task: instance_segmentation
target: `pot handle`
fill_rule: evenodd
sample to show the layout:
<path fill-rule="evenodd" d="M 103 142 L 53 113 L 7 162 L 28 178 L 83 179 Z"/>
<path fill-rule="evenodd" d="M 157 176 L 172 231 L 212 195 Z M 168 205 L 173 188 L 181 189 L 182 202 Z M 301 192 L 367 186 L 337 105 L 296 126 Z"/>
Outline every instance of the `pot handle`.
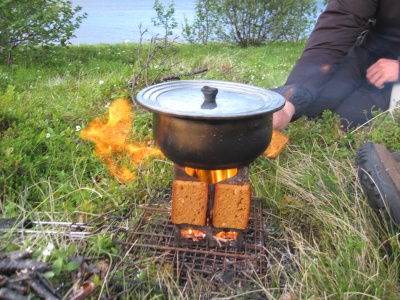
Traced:
<path fill-rule="evenodd" d="M 217 107 L 216 98 L 217 92 L 218 94 L 218 90 L 219 89 L 208 86 L 204 86 L 201 90 L 204 95 L 204 101 L 202 105 L 201 106 L 202 109 L 213 109 Z"/>

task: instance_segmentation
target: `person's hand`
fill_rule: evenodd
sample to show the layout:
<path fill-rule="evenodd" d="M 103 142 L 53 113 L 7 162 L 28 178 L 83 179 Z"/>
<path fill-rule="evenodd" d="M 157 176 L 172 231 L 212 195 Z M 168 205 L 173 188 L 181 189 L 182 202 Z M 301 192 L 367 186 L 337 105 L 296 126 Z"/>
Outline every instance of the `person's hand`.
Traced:
<path fill-rule="evenodd" d="M 390 59 L 386 59 L 382 58 L 375 63 L 367 69 L 366 76 L 369 82 L 377 87 L 377 88 L 382 89 L 385 83 L 390 82 L 395 82 L 399 80 L 399 61 Z"/>
<path fill-rule="evenodd" d="M 295 108 L 293 104 L 287 101 L 286 101 L 285 105 L 281 110 L 277 111 L 273 114 L 273 129 L 275 129 L 279 131 L 283 129 L 288 125 L 292 118 L 295 112 Z"/>

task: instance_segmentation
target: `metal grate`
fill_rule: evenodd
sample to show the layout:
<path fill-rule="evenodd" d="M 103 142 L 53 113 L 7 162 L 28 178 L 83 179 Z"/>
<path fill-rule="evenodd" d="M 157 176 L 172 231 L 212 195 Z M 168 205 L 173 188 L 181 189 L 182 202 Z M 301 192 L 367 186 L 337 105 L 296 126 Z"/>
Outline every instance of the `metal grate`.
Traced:
<path fill-rule="evenodd" d="M 149 265 L 157 266 L 157 270 L 164 269 L 172 270 L 180 288 L 200 286 L 203 297 L 208 292 L 212 293 L 223 290 L 232 294 L 258 290 L 262 287 L 268 285 L 267 270 L 269 263 L 265 237 L 267 228 L 264 223 L 262 201 L 258 199 L 252 199 L 248 228 L 243 231 L 243 245 L 242 249 L 199 246 L 181 247 L 175 246 L 175 225 L 171 223 L 170 218 L 171 195 L 169 190 L 163 190 L 155 195 L 147 206 L 142 207 L 143 211 L 137 223 L 131 228 L 119 229 L 115 236 L 115 242 L 121 245 L 124 251 L 124 265 L 125 269 L 124 282 L 140 283 L 139 278 L 143 277 L 144 270 L 148 270 Z M 148 278 L 148 274 L 144 277 Z"/>

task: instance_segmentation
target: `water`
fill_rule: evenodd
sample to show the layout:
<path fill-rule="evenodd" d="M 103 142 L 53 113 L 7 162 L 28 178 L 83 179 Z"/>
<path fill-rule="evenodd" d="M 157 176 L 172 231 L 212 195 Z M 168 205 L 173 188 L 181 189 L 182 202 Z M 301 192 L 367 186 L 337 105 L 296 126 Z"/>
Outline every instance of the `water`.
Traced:
<path fill-rule="evenodd" d="M 143 32 L 146 28 L 148 32 L 142 38 L 148 39 L 157 34 L 163 37 L 164 31 L 163 27 L 154 27 L 151 19 L 157 15 L 153 8 L 154 0 L 72 0 L 73 6 L 82 6 L 82 11 L 88 14 L 87 18 L 83 20 L 79 28 L 75 32 L 76 38 L 69 40 L 74 44 L 91 44 L 106 43 L 111 44 L 129 42 L 139 42 L 140 38 L 140 31 L 138 25 L 142 25 Z M 185 15 L 190 24 L 195 16 L 194 8 L 197 0 L 175 0 L 175 18 L 179 25 L 174 31 L 174 35 L 181 36 L 182 27 Z M 166 9 L 172 0 L 160 0 Z M 318 4 L 320 8 L 324 7 L 322 3 L 324 0 L 318 0 Z"/>
<path fill-rule="evenodd" d="M 164 31 L 163 27 L 154 27 L 151 19 L 157 15 L 153 8 L 154 0 L 73 0 L 72 2 L 74 7 L 78 5 L 82 7 L 82 11 L 88 14 L 87 18 L 81 23 L 80 28 L 75 31 L 76 38 L 70 40 L 72 44 L 123 43 L 128 41 L 135 42 L 139 42 L 140 38 L 140 31 L 138 26 L 142 23 L 142 31 L 149 30 L 143 38 L 150 38 L 158 33 L 162 38 Z M 186 16 L 191 23 L 194 18 L 194 11 L 196 0 L 175 0 L 175 18 L 179 25 L 173 34 L 181 35 L 182 24 L 184 23 L 184 16 Z M 170 0 L 161 0 L 161 2 L 167 10 Z"/>

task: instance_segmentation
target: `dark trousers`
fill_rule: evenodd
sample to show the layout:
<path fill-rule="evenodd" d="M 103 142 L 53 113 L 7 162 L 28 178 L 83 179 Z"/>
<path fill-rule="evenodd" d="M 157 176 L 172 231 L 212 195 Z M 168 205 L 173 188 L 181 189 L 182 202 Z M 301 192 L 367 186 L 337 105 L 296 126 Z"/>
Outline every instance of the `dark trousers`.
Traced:
<path fill-rule="evenodd" d="M 300 84 L 307 88 L 313 96 L 311 104 L 305 109 L 304 114 L 309 117 L 317 117 L 325 110 L 330 110 L 339 116 L 342 120 L 342 124 L 348 127 L 354 127 L 362 124 L 372 118 L 371 110 L 386 110 L 389 105 L 391 88 L 392 84 L 388 84 L 385 88 L 381 90 L 368 83 L 366 79 L 366 71 L 369 66 L 373 64 L 376 60 L 370 53 L 363 48 L 358 46 L 351 49 L 347 56 L 344 57 L 340 63 L 329 57 L 321 55 L 317 57 L 307 56 L 303 56 L 296 64 L 288 78 L 286 84 Z"/>

